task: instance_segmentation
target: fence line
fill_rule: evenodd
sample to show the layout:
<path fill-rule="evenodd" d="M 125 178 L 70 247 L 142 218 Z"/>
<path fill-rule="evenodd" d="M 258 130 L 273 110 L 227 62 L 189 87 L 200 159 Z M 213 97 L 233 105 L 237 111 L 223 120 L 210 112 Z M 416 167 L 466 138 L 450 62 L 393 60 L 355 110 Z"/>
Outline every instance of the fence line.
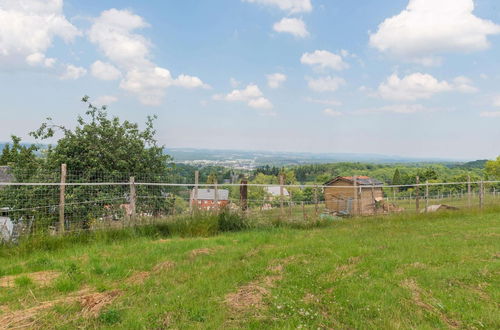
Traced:
<path fill-rule="evenodd" d="M 125 178 L 124 174 L 112 175 L 118 181 L 100 182 L 91 179 L 104 180 L 106 175 L 91 175 L 87 182 L 73 182 L 82 178 L 70 173 L 66 175 L 51 173 L 46 182 L 0 182 L 0 242 L 21 235 L 31 235 L 39 233 L 72 231 L 140 224 L 175 216 L 192 214 L 194 210 L 218 211 L 224 208 L 241 212 L 266 222 L 272 217 L 286 218 L 291 221 L 307 221 L 323 216 L 335 216 L 384 214 L 397 212 L 416 213 L 426 212 L 443 204 L 450 209 L 475 207 L 480 208 L 491 205 L 497 205 L 500 200 L 500 181 L 432 182 L 398 185 L 363 184 L 334 186 L 337 191 L 331 192 L 332 186 L 321 184 L 284 184 L 284 177 L 278 177 L 280 184 L 268 184 L 248 183 L 245 178 L 239 183 L 200 183 L 196 174 L 194 183 L 169 183 L 166 176 L 143 174 L 141 182 L 133 177 Z M 213 197 L 207 196 L 203 188 L 208 188 Z"/>

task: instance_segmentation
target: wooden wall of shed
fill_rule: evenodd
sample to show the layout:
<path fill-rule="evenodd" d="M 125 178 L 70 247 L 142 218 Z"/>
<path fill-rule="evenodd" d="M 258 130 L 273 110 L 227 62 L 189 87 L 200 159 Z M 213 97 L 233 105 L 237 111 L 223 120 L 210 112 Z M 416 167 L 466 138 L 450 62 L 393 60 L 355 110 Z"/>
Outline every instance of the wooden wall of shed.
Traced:
<path fill-rule="evenodd" d="M 346 211 L 348 207 L 348 200 L 352 198 L 352 208 L 354 213 L 358 213 L 358 204 L 355 200 L 355 192 L 354 187 L 351 183 L 344 181 L 339 181 L 332 184 L 331 186 L 324 188 L 325 204 L 326 208 L 331 212 L 337 212 Z M 369 186 L 358 186 L 358 191 L 361 190 L 359 205 L 362 214 L 371 214 L 375 213 L 375 204 L 374 200 L 377 198 L 383 198 L 383 190 L 380 188 L 373 188 Z"/>

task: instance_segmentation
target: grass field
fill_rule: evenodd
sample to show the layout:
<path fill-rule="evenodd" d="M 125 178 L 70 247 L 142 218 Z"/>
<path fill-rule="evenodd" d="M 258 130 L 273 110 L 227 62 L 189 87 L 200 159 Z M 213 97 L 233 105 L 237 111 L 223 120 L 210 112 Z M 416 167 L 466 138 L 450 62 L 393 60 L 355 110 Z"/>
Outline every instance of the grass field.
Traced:
<path fill-rule="evenodd" d="M 334 221 L 326 227 L 306 230 L 283 228 L 256 229 L 204 238 L 161 237 L 161 232 L 149 235 L 107 235 L 102 238 L 70 244 L 51 244 L 37 250 L 22 248 L 5 248 L 0 251 L 0 328 L 25 326 L 35 328 L 154 328 L 358 328 L 398 329 L 415 328 L 500 328 L 500 211 L 487 210 L 482 213 L 472 212 L 432 214 L 421 216 L 404 215 Z"/>

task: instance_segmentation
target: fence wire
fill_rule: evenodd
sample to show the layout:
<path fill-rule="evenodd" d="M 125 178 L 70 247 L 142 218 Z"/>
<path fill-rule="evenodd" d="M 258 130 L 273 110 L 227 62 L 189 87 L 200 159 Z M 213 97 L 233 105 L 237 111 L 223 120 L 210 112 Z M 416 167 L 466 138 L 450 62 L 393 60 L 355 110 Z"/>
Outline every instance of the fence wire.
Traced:
<path fill-rule="evenodd" d="M 349 185 L 344 182 L 338 185 L 305 185 L 247 184 L 238 183 L 226 184 L 212 184 L 179 183 L 178 179 L 166 174 L 143 174 L 132 177 L 127 173 L 68 173 L 62 184 L 61 173 L 32 173 L 13 173 L 11 179 L 6 182 L 0 182 L 0 241 L 16 241 L 23 235 L 55 234 L 59 231 L 67 232 L 121 227 L 151 223 L 160 219 L 189 215 L 196 211 L 218 212 L 223 209 L 235 212 L 245 212 L 248 216 L 264 221 L 277 217 L 300 221 L 307 221 L 321 217 L 331 219 L 341 216 L 358 216 L 397 213 L 420 213 L 469 208 L 479 208 L 500 205 L 500 181 L 425 183 L 410 185 Z"/>

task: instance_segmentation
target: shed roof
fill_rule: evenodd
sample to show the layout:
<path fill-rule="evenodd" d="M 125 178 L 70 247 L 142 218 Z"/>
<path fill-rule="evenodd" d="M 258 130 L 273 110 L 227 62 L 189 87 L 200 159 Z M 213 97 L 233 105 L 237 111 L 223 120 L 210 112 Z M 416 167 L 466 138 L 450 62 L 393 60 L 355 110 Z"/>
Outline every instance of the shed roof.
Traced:
<path fill-rule="evenodd" d="M 360 186 L 370 186 L 374 185 L 378 186 L 379 185 L 383 185 L 383 182 L 380 181 L 376 179 L 366 176 L 357 176 L 356 179 L 356 184 Z M 342 177 L 343 176 L 339 176 L 333 179 L 332 179 L 324 184 L 325 185 L 330 185 L 336 182 L 340 181 L 344 181 L 350 184 L 354 184 L 354 179 L 352 176 L 348 176 Z"/>
<path fill-rule="evenodd" d="M 215 200 L 215 189 L 198 189 L 198 195 L 197 199 L 200 200 Z M 218 199 L 219 201 L 224 200 L 229 200 L 229 191 L 226 189 L 218 189 L 217 191 Z M 192 195 L 193 197 L 194 195 L 194 190 L 193 188 Z"/>

